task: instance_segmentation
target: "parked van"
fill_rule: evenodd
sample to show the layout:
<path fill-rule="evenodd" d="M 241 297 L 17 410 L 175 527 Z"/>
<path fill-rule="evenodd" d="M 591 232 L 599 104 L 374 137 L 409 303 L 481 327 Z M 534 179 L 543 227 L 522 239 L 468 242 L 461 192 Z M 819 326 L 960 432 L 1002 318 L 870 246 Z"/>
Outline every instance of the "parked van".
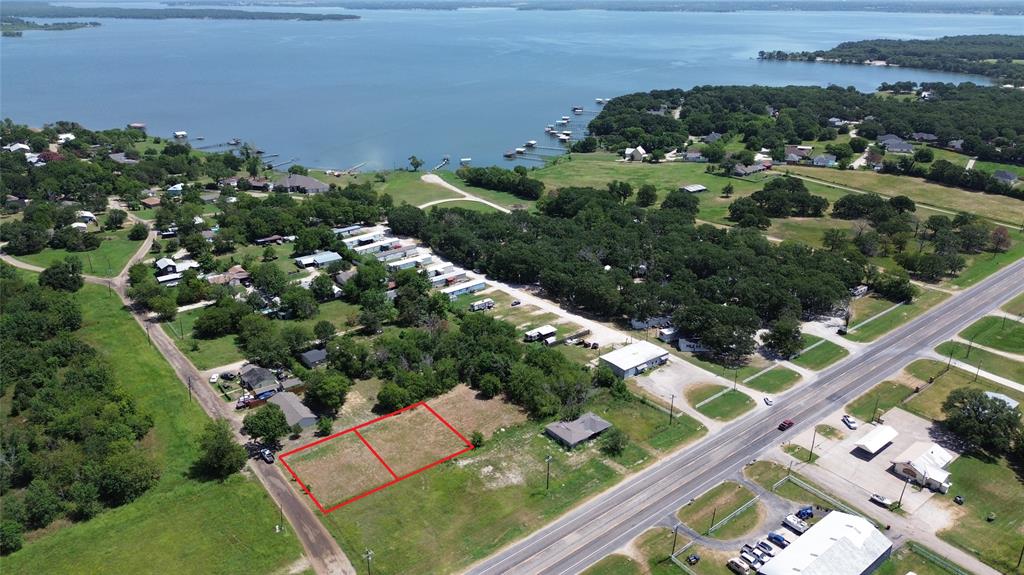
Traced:
<path fill-rule="evenodd" d="M 746 551 L 742 551 L 740 554 L 740 558 L 748 564 L 752 568 L 756 570 L 758 568 L 762 565 L 762 561 L 761 561 Z"/>
<path fill-rule="evenodd" d="M 729 559 L 727 563 L 727 567 L 734 573 L 737 575 L 747 575 L 749 571 L 744 563 L 738 558 L 734 557 Z"/>

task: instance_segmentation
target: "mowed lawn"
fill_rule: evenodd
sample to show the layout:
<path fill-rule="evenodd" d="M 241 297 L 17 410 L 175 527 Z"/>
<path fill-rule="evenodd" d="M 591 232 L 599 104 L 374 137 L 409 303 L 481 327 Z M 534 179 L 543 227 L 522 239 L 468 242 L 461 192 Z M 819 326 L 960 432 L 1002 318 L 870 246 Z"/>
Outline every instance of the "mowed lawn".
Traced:
<path fill-rule="evenodd" d="M 475 187 L 470 185 L 458 178 L 454 172 L 442 170 L 435 173 L 441 178 L 463 191 L 509 209 L 532 209 L 536 201 L 519 198 L 512 194 Z M 428 184 L 439 189 L 447 191 L 444 187 Z"/>
<path fill-rule="evenodd" d="M 790 361 L 794 364 L 812 370 L 820 370 L 850 354 L 846 349 L 830 341 L 808 334 L 802 335 L 805 346 L 804 351 Z"/>
<path fill-rule="evenodd" d="M 906 371 L 921 382 L 923 386 L 929 377 L 935 377 L 934 382 L 904 404 L 903 408 L 923 417 L 937 421 L 943 421 L 942 405 L 946 398 L 955 388 L 967 387 L 1004 394 L 1024 404 L 1024 393 L 998 384 L 981 377 L 976 377 L 975 373 L 953 367 L 943 373 L 946 367 L 944 362 L 929 360 L 918 360 L 907 366 Z"/>
<path fill-rule="evenodd" d="M 977 344 L 1003 351 L 1020 354 L 1024 353 L 1024 323 L 993 316 L 987 316 L 979 320 L 958 334 L 966 340 L 972 340 Z"/>
<path fill-rule="evenodd" d="M 486 213 L 497 213 L 498 210 L 491 206 L 480 202 L 465 199 L 461 200 L 446 201 L 429 207 L 428 209 L 444 208 L 449 209 L 457 208 Z"/>
<path fill-rule="evenodd" d="M 698 533 L 706 534 L 713 525 L 726 517 L 754 498 L 754 494 L 749 489 L 735 482 L 724 482 L 711 489 L 680 509 L 677 514 L 680 521 Z M 714 538 L 729 539 L 742 536 L 758 525 L 758 511 L 756 503 L 741 513 L 711 534 Z"/>
<path fill-rule="evenodd" d="M 944 342 L 937 347 L 935 351 L 946 357 L 952 356 L 952 359 L 978 367 L 987 372 L 1024 384 L 1024 362 L 1016 361 L 999 354 L 994 353 L 959 342 Z"/>
<path fill-rule="evenodd" d="M 1017 296 L 1002 306 L 1002 311 L 1019 316 L 1024 316 L 1024 293 L 1022 293 Z"/>
<path fill-rule="evenodd" d="M 618 554 L 609 555 L 583 572 L 584 575 L 678 575 L 681 571 L 669 558 L 673 543 L 673 531 L 663 528 L 654 528 L 642 534 L 632 541 L 632 545 L 636 558 Z M 687 543 L 687 539 L 679 535 L 676 539 L 677 548 L 680 548 Z"/>
<path fill-rule="evenodd" d="M 793 385 L 801 379 L 800 374 L 792 370 L 779 366 L 777 366 L 772 369 L 754 378 L 743 382 L 745 386 L 767 393 L 778 393 L 784 391 Z"/>
<path fill-rule="evenodd" d="M 956 277 L 950 278 L 943 283 L 951 287 L 958 288 L 969 287 L 1024 256 L 1024 235 L 1016 227 L 1012 228 L 1007 227 L 1012 243 L 1011 247 L 1007 251 L 998 253 L 986 252 L 965 255 L 966 266 Z"/>
<path fill-rule="evenodd" d="M 851 329 L 845 337 L 851 341 L 862 342 L 873 341 L 892 330 L 908 322 L 948 298 L 949 294 L 941 291 L 928 289 L 919 289 L 919 293 L 911 303 L 900 306 L 866 323 L 869 318 L 894 305 L 886 300 L 876 300 L 872 302 L 865 302 L 865 308 L 869 308 L 860 314 L 861 319 L 855 314 L 855 319 Z M 874 299 L 871 297 L 857 299 L 857 302 Z"/>
<path fill-rule="evenodd" d="M 900 404 L 913 393 L 913 389 L 907 385 L 892 381 L 884 381 L 845 406 L 847 412 L 859 420 L 865 422 L 873 421 L 875 416 L 879 415 Z"/>
<path fill-rule="evenodd" d="M 736 418 L 754 407 L 755 403 L 750 397 L 739 391 L 727 388 L 723 386 L 711 384 L 700 384 L 688 388 L 686 392 L 686 398 L 695 409 L 704 415 L 716 420 L 726 421 Z"/>
<path fill-rule="evenodd" d="M 861 191 L 874 192 L 884 196 L 904 195 L 921 204 L 939 207 L 949 210 L 970 212 L 993 220 L 1014 223 L 1010 215 L 1020 212 L 1020 201 L 1009 197 L 968 191 L 963 189 L 943 186 L 929 182 L 921 178 L 888 174 L 880 174 L 872 171 L 825 169 L 801 166 L 787 166 L 783 169 L 789 172 L 856 189 Z"/>
<path fill-rule="evenodd" d="M 127 240 L 128 227 L 120 230 L 94 232 L 104 238 L 96 250 L 81 252 L 72 252 L 62 249 L 45 248 L 40 253 L 17 256 L 20 261 L 46 268 L 56 262 L 61 261 L 68 255 L 76 256 L 81 260 L 84 274 L 105 277 L 113 277 L 119 275 L 123 268 L 138 249 L 142 242 Z"/>
<path fill-rule="evenodd" d="M 188 477 L 189 468 L 197 457 L 197 437 L 207 418 L 197 404 L 188 402 L 188 394 L 164 359 L 150 346 L 143 331 L 124 309 L 118 298 L 99 286 L 86 285 L 79 293 L 85 325 L 78 333 L 110 361 L 115 380 L 143 411 L 153 416 L 154 428 L 144 442 L 160 463 L 161 477 L 157 485 L 133 503 L 105 512 L 90 521 L 65 527 L 27 544 L 23 550 L 4 558 L 4 572 L 14 574 L 61 573 L 143 573 L 157 571 L 171 573 L 268 573 L 284 570 L 302 554 L 301 546 L 289 529 L 276 534 L 274 527 L 279 521 L 277 509 L 260 485 L 244 475 L 236 475 L 224 483 L 196 481 Z"/>

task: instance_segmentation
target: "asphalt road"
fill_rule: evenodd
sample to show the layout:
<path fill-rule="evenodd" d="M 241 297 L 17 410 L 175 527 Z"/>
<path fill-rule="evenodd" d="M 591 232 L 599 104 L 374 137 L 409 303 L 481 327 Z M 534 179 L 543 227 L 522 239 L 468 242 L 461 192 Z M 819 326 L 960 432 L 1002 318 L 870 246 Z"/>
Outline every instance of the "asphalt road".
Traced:
<path fill-rule="evenodd" d="M 739 470 L 763 451 L 810 426 L 897 371 L 918 353 L 931 349 L 1024 289 L 1024 260 L 1020 260 L 876 341 L 863 352 L 820 373 L 815 381 L 779 397 L 774 408 L 737 421 L 699 443 L 682 450 L 600 494 L 536 532 L 469 568 L 466 572 L 476 575 L 521 574 L 563 575 L 580 572 L 672 514 L 685 503 Z M 790 418 L 798 424 L 787 432 L 777 431 L 779 421 Z"/>

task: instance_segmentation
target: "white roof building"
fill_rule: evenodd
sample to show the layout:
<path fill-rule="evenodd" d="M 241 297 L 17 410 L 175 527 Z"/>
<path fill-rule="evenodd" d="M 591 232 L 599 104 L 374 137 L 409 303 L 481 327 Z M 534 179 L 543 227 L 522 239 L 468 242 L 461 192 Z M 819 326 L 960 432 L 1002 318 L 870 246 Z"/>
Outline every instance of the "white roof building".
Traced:
<path fill-rule="evenodd" d="M 58 143 L 63 144 L 67 142 L 75 140 L 76 136 L 72 133 L 61 133 L 63 134 L 58 134 L 57 139 Z"/>
<path fill-rule="evenodd" d="M 634 161 L 642 161 L 647 154 L 647 153 L 642 146 L 639 146 L 635 148 L 630 147 L 625 149 L 624 155 L 627 160 Z"/>
<path fill-rule="evenodd" d="M 698 184 L 691 184 L 689 185 L 681 186 L 680 190 L 690 193 L 697 193 L 707 191 L 707 189 L 705 186 Z"/>
<path fill-rule="evenodd" d="M 945 468 L 957 457 L 935 443 L 929 442 L 916 442 L 895 458 L 892 461 L 896 474 L 919 484 L 935 488 L 945 494 L 951 484 L 949 480 L 950 474 Z"/>
<path fill-rule="evenodd" d="M 3 149 L 12 152 L 27 152 L 31 150 L 31 147 L 23 143 L 15 143 L 4 146 Z"/>
<path fill-rule="evenodd" d="M 986 391 L 985 395 L 992 399 L 997 399 L 1001 401 L 1007 405 L 1011 410 L 1019 406 L 1019 402 L 1012 398 L 1004 394 L 996 392 Z"/>
<path fill-rule="evenodd" d="M 874 429 L 861 438 L 861 439 L 855 446 L 873 455 L 880 451 L 897 437 L 898 433 L 893 427 L 885 425 L 879 425 Z"/>
<path fill-rule="evenodd" d="M 662 364 L 668 361 L 669 351 L 647 341 L 639 341 L 600 356 L 601 363 L 608 366 L 620 377 L 630 377 L 646 370 L 647 368 Z"/>
<path fill-rule="evenodd" d="M 832 511 L 763 565 L 757 572 L 761 575 L 862 575 L 870 573 L 888 558 L 893 544 L 866 519 L 837 511 Z"/>

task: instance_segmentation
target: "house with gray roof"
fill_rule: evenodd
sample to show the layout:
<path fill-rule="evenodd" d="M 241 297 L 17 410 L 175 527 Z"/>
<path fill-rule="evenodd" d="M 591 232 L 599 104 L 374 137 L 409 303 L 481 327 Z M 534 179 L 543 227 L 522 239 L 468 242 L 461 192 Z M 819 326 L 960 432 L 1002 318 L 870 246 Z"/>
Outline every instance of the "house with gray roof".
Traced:
<path fill-rule="evenodd" d="M 896 153 L 913 153 L 913 146 L 908 142 L 901 140 L 889 140 L 883 143 L 883 144 L 887 152 Z"/>
<path fill-rule="evenodd" d="M 312 369 L 326 362 L 327 358 L 327 351 L 323 348 L 315 348 L 302 353 L 299 356 L 299 360 L 307 369 Z"/>
<path fill-rule="evenodd" d="M 814 166 L 821 167 L 833 167 L 837 164 L 837 159 L 835 155 L 829 154 L 822 154 L 813 158 L 812 162 Z"/>
<path fill-rule="evenodd" d="M 272 383 L 275 390 L 278 384 L 276 376 L 269 370 L 265 368 L 253 365 L 249 365 L 241 370 L 239 376 L 243 386 L 255 392 L 257 388 L 265 387 Z"/>
<path fill-rule="evenodd" d="M 322 193 L 329 190 L 329 185 L 311 177 L 297 174 L 290 174 L 277 180 L 273 184 L 274 190 L 279 191 L 306 193 Z"/>
<path fill-rule="evenodd" d="M 566 447 L 571 448 L 600 434 L 612 426 L 609 422 L 591 412 L 586 412 L 575 420 L 567 422 L 561 421 L 550 424 L 545 427 L 545 433 Z"/>
<path fill-rule="evenodd" d="M 297 424 L 303 428 L 308 428 L 316 423 L 316 417 L 309 408 L 302 403 L 298 396 L 291 392 L 282 392 L 276 394 L 267 401 L 280 407 L 285 416 L 287 422 L 289 426 L 294 426 Z"/>
<path fill-rule="evenodd" d="M 1005 170 L 996 170 L 993 174 L 993 178 L 1003 183 L 1011 186 L 1016 183 L 1018 177 L 1015 173 Z"/>

